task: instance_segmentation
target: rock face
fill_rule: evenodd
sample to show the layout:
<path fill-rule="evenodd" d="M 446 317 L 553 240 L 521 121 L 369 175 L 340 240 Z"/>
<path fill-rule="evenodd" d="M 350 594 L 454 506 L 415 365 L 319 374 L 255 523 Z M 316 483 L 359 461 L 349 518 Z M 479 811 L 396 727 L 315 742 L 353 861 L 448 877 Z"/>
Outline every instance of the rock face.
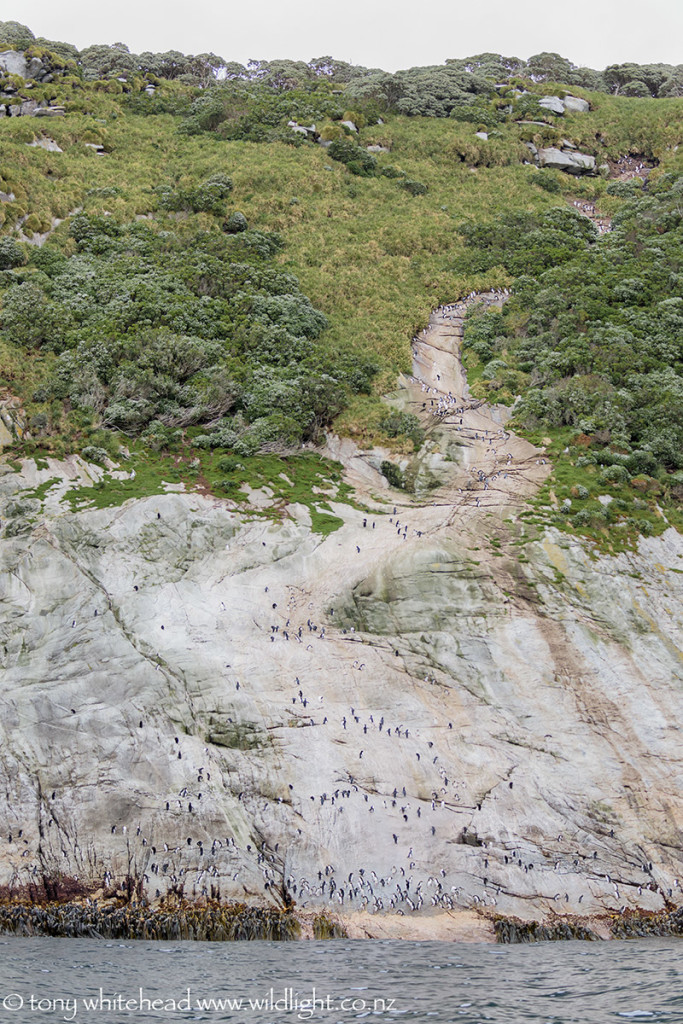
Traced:
<path fill-rule="evenodd" d="M 0 118 L 8 116 L 13 117 L 23 116 L 46 117 L 51 117 L 64 116 L 66 109 L 62 106 L 42 106 L 38 102 L 33 100 L 16 103 L 1 103 L 2 97 L 0 97 Z"/>
<path fill-rule="evenodd" d="M 539 105 L 552 112 L 560 115 L 564 114 L 565 106 L 563 100 L 556 96 L 545 96 L 538 101 Z"/>
<path fill-rule="evenodd" d="M 0 451 L 5 447 L 14 443 L 18 440 L 28 437 L 26 415 L 18 399 L 11 397 L 6 398 L 0 398 Z"/>
<path fill-rule="evenodd" d="M 590 105 L 587 101 L 581 98 L 568 95 L 563 99 L 557 96 L 546 96 L 539 99 L 539 105 L 555 114 L 562 115 L 566 112 L 576 112 L 581 113 L 589 111 Z"/>
<path fill-rule="evenodd" d="M 57 152 L 62 153 L 63 151 L 61 147 L 52 139 L 46 137 L 42 137 L 27 144 L 29 147 L 39 147 L 51 152 Z"/>
<path fill-rule="evenodd" d="M 406 915 L 402 934 L 449 936 L 450 909 L 543 918 L 556 913 L 595 914 L 626 907 L 662 908 L 664 894 L 681 904 L 676 880 L 683 870 L 680 729 L 683 716 L 680 651 L 683 544 L 675 531 L 642 542 L 637 553 L 604 558 L 551 529 L 535 537 L 517 515 L 549 470 L 542 451 L 506 431 L 501 412 L 470 399 L 458 357 L 462 311 L 440 311 L 416 344 L 414 372 L 391 401 L 417 410 L 430 434 L 419 461 L 429 459 L 431 480 L 423 498 L 389 490 L 369 454 L 331 437 L 328 451 L 343 461 L 365 508 L 330 500 L 344 526 L 325 538 L 311 532 L 307 509 L 296 505 L 281 519 L 252 518 L 225 502 L 193 493 L 172 493 L 74 513 L 62 498 L 71 482 L 95 482 L 103 471 L 74 459 L 38 468 L 31 459 L 0 474 L 0 517 L 3 525 L 0 615 L 3 713 L 0 729 L 0 883 L 15 892 L 113 891 L 132 882 L 151 897 L 173 891 L 271 902 L 284 885 L 298 905 L 363 918 L 365 933 L 389 934 L 381 921 L 399 909 Z"/>
<path fill-rule="evenodd" d="M 7 74 L 20 76 L 25 79 L 34 79 L 38 81 L 45 81 L 51 77 L 41 60 L 37 58 L 27 58 L 23 52 L 7 50 L 0 53 L 0 66 Z"/>
<path fill-rule="evenodd" d="M 537 160 L 540 166 L 547 166 L 566 171 L 572 174 L 597 174 L 595 157 L 581 153 L 573 149 L 560 149 L 552 147 L 538 149 Z"/>
<path fill-rule="evenodd" d="M 564 99 L 565 110 L 569 112 L 577 112 L 584 113 L 589 111 L 590 107 L 589 102 L 581 98 L 567 95 Z"/>

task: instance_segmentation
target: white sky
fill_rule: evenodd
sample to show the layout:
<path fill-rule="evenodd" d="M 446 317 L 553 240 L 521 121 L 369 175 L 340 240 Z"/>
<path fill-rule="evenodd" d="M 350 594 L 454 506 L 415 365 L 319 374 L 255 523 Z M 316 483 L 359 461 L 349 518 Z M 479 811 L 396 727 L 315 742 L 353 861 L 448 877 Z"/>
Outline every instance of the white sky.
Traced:
<path fill-rule="evenodd" d="M 622 61 L 683 63 L 683 1 L 674 0 L 572 0 L 568 3 L 555 0 L 410 0 L 349 0 L 333 3 L 328 0 L 119 0 L 33 0 L 10 11 L 6 0 L 1 0 L 0 20 L 17 20 L 29 26 L 35 34 L 72 43 L 81 48 L 94 43 L 125 42 L 134 52 L 176 49 L 186 53 L 214 52 L 229 60 L 288 58 L 306 61 L 324 55 L 390 71 L 416 65 L 442 63 L 447 57 L 462 57 L 488 51 L 526 58 L 542 50 L 556 51 L 578 64 L 598 68 Z"/>

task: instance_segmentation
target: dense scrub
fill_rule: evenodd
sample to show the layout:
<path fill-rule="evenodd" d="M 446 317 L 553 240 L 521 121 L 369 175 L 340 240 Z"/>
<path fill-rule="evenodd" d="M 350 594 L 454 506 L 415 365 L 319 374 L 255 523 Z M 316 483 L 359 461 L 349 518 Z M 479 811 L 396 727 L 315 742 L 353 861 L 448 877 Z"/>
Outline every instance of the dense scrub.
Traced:
<path fill-rule="evenodd" d="M 5 275 L 0 329 L 7 340 L 30 351 L 42 350 L 55 355 L 48 376 L 32 397 L 42 408 L 34 417 L 34 428 L 47 434 L 66 409 L 95 413 L 102 424 L 134 437 L 142 434 L 154 448 L 166 446 L 178 429 L 204 425 L 207 431 L 193 440 L 197 446 L 229 448 L 241 456 L 275 448 L 288 449 L 317 438 L 321 428 L 343 409 L 350 391 L 368 390 L 373 364 L 320 354 L 314 343 L 328 323 L 299 290 L 296 277 L 277 268 L 272 261 L 282 244 L 278 236 L 247 230 L 232 234 L 199 232 L 184 238 L 144 222 L 120 225 L 113 218 L 79 215 L 71 219 L 69 252 L 55 245 L 32 250 L 27 265 Z M 188 193 L 162 193 L 166 206 L 215 209 L 227 182 L 213 178 Z"/>
<path fill-rule="evenodd" d="M 601 71 L 579 66 L 557 53 L 544 51 L 525 60 L 490 52 L 446 60 L 445 65 L 416 67 L 389 74 L 380 69 L 352 65 L 329 56 L 314 58 L 308 62 L 280 59 L 271 61 L 253 60 L 246 66 L 214 54 L 185 55 L 177 51 L 132 53 L 124 43 L 91 45 L 80 52 L 73 44 L 36 37 L 29 27 L 15 21 L 0 21 L 0 44 L 52 57 L 87 80 L 131 80 L 139 76 L 204 85 L 219 77 L 230 82 L 262 83 L 277 91 L 315 88 L 320 81 L 352 86 L 350 93 L 356 96 L 372 96 L 398 112 L 431 116 L 447 116 L 454 107 L 471 102 L 479 94 L 487 92 L 492 84 L 509 81 L 554 82 L 634 97 L 683 96 L 683 65 L 622 63 L 611 65 Z"/>
<path fill-rule="evenodd" d="M 622 520 L 659 499 L 679 500 L 683 493 L 683 302 L 680 271 L 683 264 L 683 174 L 664 174 L 643 189 L 622 189 L 628 196 L 613 217 L 613 231 L 600 237 L 591 223 L 572 209 L 552 210 L 542 215 L 509 215 L 493 223 L 464 225 L 463 229 L 481 267 L 503 263 L 516 278 L 512 297 L 502 310 L 470 317 L 464 344 L 479 366 L 479 391 L 494 399 L 515 400 L 516 423 L 530 430 L 566 430 L 574 439 L 574 462 L 585 478 L 574 482 L 561 510 L 579 526 Z M 608 506 L 595 499 L 606 492 L 611 497 Z"/>

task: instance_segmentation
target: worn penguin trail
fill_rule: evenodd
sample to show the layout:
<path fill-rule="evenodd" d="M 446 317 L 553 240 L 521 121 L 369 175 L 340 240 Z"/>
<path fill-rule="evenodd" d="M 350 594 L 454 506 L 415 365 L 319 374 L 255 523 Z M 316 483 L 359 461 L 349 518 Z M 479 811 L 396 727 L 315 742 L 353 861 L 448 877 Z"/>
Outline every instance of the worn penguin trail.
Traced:
<path fill-rule="evenodd" d="M 151 900 L 170 894 L 279 904 L 285 890 L 303 914 L 323 908 L 342 917 L 349 934 L 490 938 L 493 914 L 545 919 L 568 913 L 592 918 L 625 906 L 655 909 L 679 900 L 681 789 L 677 722 L 681 719 L 679 594 L 681 539 L 673 531 L 642 542 L 639 554 L 592 559 L 583 547 L 552 531 L 532 541 L 514 515 L 550 471 L 542 452 L 505 430 L 503 412 L 470 399 L 460 360 L 461 309 L 436 311 L 416 346 L 414 372 L 391 401 L 417 412 L 430 432 L 414 467 L 416 495 L 388 490 L 377 468 L 382 457 L 331 437 L 329 446 L 372 513 L 331 501 L 344 526 L 324 539 L 310 531 L 307 509 L 291 505 L 291 518 L 278 522 L 251 519 L 223 502 L 195 494 L 169 494 L 130 502 L 121 508 L 43 515 L 29 532 L 2 540 L 2 717 L 0 882 L 19 895 L 111 895 L 135 888 Z M 24 486 L 60 467 L 0 476 L 3 503 Z"/>

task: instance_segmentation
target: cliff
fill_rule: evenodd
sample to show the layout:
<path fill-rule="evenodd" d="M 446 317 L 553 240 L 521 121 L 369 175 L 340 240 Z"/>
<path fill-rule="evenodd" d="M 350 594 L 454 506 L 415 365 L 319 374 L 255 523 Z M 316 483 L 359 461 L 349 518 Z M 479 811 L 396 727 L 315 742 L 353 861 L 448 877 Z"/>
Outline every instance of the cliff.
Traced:
<path fill-rule="evenodd" d="M 0 881 L 4 893 L 30 898 L 140 891 L 152 900 L 169 893 L 328 909 L 343 917 L 352 934 L 439 936 L 486 933 L 488 918 L 499 914 L 536 920 L 681 905 L 681 581 L 683 541 L 674 530 L 640 541 L 637 551 L 607 557 L 555 530 L 526 525 L 520 515 L 550 469 L 543 451 L 505 430 L 505 411 L 470 399 L 459 359 L 462 307 L 438 311 L 415 345 L 414 377 L 405 379 L 390 401 L 419 415 L 429 434 L 417 458 L 402 460 L 416 492 L 390 490 L 377 468 L 386 452 L 359 452 L 351 442 L 330 437 L 327 452 L 342 462 L 356 497 L 326 496 L 342 527 L 326 536 L 312 532 L 308 509 L 292 503 L 278 519 L 263 517 L 270 494 L 252 493 L 251 512 L 197 492 L 159 494 L 112 508 L 72 511 L 66 499 L 72 483 L 94 482 L 102 471 L 76 458 L 0 465 L 2 697 L 0 784 Z"/>

